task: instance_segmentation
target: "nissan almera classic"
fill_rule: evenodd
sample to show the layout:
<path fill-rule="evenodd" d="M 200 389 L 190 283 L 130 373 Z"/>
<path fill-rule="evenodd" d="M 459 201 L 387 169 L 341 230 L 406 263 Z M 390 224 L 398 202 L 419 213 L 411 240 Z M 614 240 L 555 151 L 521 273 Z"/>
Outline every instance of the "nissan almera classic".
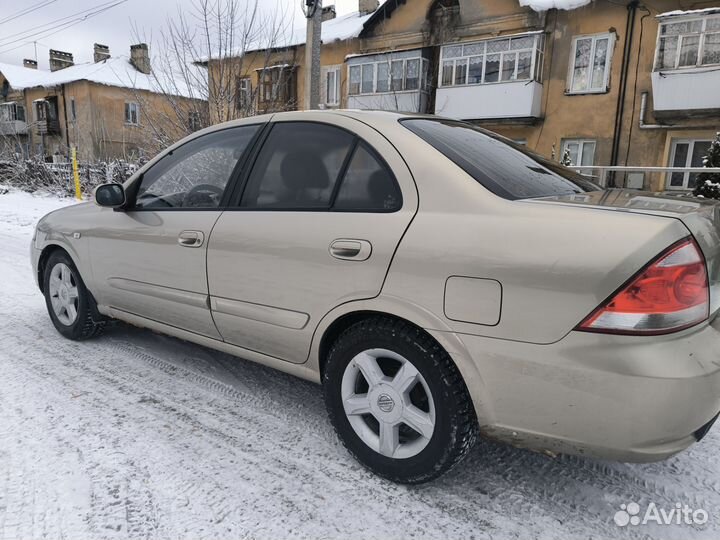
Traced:
<path fill-rule="evenodd" d="M 382 112 L 287 112 L 230 122 L 195 133 L 160 154 L 123 183 L 97 187 L 94 201 L 53 211 L 39 222 L 31 247 L 33 268 L 55 328 L 71 340 L 93 337 L 110 320 L 117 319 L 243 357 L 322 384 L 327 411 L 341 441 L 358 460 L 376 473 L 398 482 L 419 483 L 438 477 L 464 458 L 479 434 L 548 453 L 573 453 L 626 461 L 657 461 L 681 451 L 703 436 L 720 410 L 720 215 L 717 204 L 689 198 L 668 198 L 624 190 L 603 190 L 584 177 L 494 134 L 455 120 Z"/>

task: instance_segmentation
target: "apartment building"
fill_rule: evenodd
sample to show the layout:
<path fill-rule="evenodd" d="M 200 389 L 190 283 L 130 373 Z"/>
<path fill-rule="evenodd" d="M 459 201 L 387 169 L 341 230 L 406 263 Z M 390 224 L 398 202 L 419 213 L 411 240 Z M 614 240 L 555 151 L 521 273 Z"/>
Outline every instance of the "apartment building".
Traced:
<path fill-rule="evenodd" d="M 160 147 L 171 143 L 199 127 L 202 118 L 207 116 L 207 101 L 193 97 L 196 93 L 181 82 L 165 79 L 162 74 L 153 72 L 147 44 L 131 45 L 129 56 L 111 56 L 108 46 L 94 44 L 94 63 L 74 64 L 72 54 L 50 49 L 50 71 L 39 70 L 36 61 L 25 60 L 23 66 L 0 63 L 0 150 L 24 156 L 39 156 L 47 160 L 66 161 L 71 148 L 76 147 L 80 160 L 135 159 L 145 156 L 151 157 Z"/>
<path fill-rule="evenodd" d="M 328 7 L 323 15 L 321 62 L 322 107 L 341 107 L 431 113 L 466 120 L 496 131 L 543 154 L 559 160 L 567 150 L 574 165 L 688 166 L 700 166 L 703 154 L 720 126 L 720 1 L 703 2 L 591 0 L 576 9 L 540 11 L 521 6 L 519 0 L 387 0 L 381 5 L 372 0 L 360 0 L 358 11 L 338 18 Z M 225 63 L 242 63 L 246 73 L 237 82 L 238 99 L 252 106 L 242 109 L 247 114 L 297 108 L 303 97 L 304 33 L 282 47 L 254 50 L 238 57 L 208 63 L 211 80 Z M 617 185 L 658 190 L 687 190 L 695 181 L 691 173 L 660 174 L 639 173 L 611 178 Z"/>

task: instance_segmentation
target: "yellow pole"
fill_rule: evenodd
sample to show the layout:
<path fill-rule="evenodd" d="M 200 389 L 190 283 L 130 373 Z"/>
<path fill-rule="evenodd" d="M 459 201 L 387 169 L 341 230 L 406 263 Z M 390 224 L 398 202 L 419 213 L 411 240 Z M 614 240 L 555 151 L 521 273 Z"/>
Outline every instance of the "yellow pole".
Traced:
<path fill-rule="evenodd" d="M 79 200 L 82 200 L 82 195 L 81 190 L 79 173 L 78 169 L 77 156 L 76 148 L 74 146 L 71 153 L 72 159 L 72 166 L 74 181 L 76 198 Z"/>

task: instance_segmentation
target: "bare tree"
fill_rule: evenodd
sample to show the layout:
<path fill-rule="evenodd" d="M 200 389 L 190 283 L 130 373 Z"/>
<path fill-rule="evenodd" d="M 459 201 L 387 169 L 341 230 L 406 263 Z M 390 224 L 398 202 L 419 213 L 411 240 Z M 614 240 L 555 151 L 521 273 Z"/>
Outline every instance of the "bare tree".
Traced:
<path fill-rule="evenodd" d="M 155 43 L 150 46 L 153 52 L 151 73 L 155 94 L 136 89 L 136 100 L 143 104 L 143 118 L 152 135 L 150 143 L 163 147 L 191 132 L 209 125 L 255 114 L 259 95 L 263 88 L 262 84 L 254 84 L 256 71 L 263 72 L 284 61 L 295 64 L 294 32 L 292 11 L 279 2 L 275 5 L 266 0 L 193 0 L 189 7 L 179 8 L 174 16 L 168 18 Z M 153 42 L 141 36 L 136 27 L 134 33 L 140 41 Z M 156 101 L 157 92 L 164 97 L 161 103 Z"/>

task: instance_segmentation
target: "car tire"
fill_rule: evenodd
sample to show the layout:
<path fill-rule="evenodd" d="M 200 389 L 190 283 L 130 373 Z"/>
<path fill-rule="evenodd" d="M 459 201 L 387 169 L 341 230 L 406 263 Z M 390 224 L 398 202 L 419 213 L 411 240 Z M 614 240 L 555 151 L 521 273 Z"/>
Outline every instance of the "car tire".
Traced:
<path fill-rule="evenodd" d="M 342 443 L 359 462 L 377 474 L 397 483 L 418 484 L 430 481 L 447 472 L 465 457 L 477 439 L 478 425 L 471 399 L 460 373 L 448 354 L 431 336 L 409 323 L 388 317 L 379 316 L 357 322 L 341 333 L 329 349 L 322 380 L 325 402 L 332 423 Z"/>
<path fill-rule="evenodd" d="M 87 289 L 74 263 L 67 253 L 61 250 L 56 250 L 49 257 L 45 265 L 43 279 L 43 290 L 49 315 L 57 331 L 67 338 L 74 340 L 82 340 L 91 338 L 101 333 L 105 325 L 105 321 L 97 313 L 92 296 Z"/>

